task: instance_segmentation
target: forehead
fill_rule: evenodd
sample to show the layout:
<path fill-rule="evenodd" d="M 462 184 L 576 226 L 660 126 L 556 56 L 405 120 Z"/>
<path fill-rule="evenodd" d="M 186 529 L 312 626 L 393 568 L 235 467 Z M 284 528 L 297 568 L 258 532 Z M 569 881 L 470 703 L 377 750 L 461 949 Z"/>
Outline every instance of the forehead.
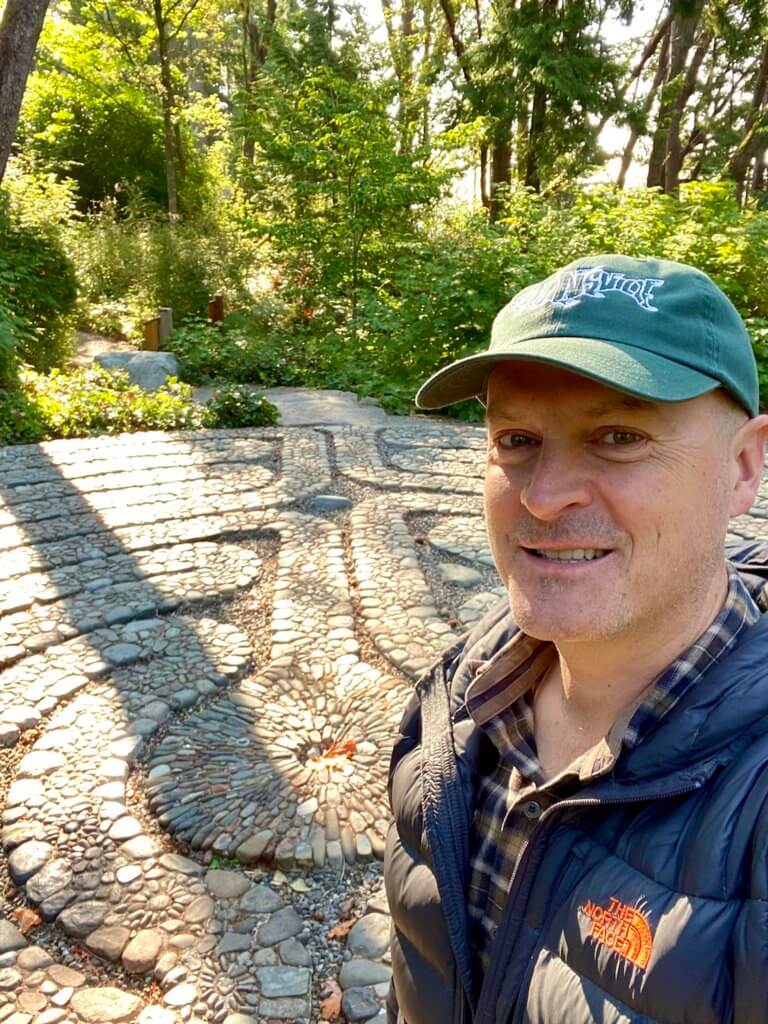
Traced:
<path fill-rule="evenodd" d="M 614 411 L 664 415 L 672 412 L 673 403 L 661 403 L 636 397 L 561 367 L 535 362 L 511 361 L 496 365 L 488 378 L 487 393 L 488 416 L 522 413 L 553 408 L 560 413 L 600 416 Z M 691 403 L 674 403 L 674 405 L 687 405 Z"/>

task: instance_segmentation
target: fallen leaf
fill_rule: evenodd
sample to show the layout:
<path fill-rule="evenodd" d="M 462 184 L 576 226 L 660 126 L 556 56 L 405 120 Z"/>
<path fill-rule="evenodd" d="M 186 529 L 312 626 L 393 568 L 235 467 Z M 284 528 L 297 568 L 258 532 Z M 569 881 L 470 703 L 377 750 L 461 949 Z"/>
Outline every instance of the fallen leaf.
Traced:
<path fill-rule="evenodd" d="M 328 993 L 327 998 L 321 999 L 320 1006 L 320 1015 L 322 1020 L 331 1022 L 341 1020 L 341 1009 L 342 991 L 337 981 L 329 978 L 323 987 L 323 993 Z"/>
<path fill-rule="evenodd" d="M 11 916 L 15 918 L 17 922 L 20 932 L 25 936 L 33 929 L 40 925 L 43 919 L 38 912 L 30 908 L 21 908 L 13 911 Z"/>
<path fill-rule="evenodd" d="M 335 939 L 344 940 L 356 923 L 356 919 L 352 918 L 341 922 L 331 928 L 328 933 L 328 938 L 332 940 Z"/>

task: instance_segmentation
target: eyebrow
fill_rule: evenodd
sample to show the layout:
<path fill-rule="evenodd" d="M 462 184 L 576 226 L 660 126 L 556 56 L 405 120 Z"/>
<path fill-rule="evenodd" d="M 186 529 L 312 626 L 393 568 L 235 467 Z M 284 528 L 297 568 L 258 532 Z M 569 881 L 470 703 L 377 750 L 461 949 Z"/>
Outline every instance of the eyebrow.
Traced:
<path fill-rule="evenodd" d="M 625 410 L 646 412 L 653 411 L 658 408 L 658 403 L 628 395 L 618 399 L 612 399 L 608 401 L 597 405 L 585 410 L 587 415 L 598 417 L 606 414 L 615 410 Z"/>
<path fill-rule="evenodd" d="M 651 412 L 658 409 L 658 403 L 629 395 L 613 398 L 584 410 L 583 414 L 589 417 L 599 418 L 613 412 L 620 411 Z M 517 414 L 513 407 L 502 406 L 493 410 L 493 415 L 515 419 Z M 484 420 L 488 424 L 492 414 L 490 407 L 486 407 Z"/>

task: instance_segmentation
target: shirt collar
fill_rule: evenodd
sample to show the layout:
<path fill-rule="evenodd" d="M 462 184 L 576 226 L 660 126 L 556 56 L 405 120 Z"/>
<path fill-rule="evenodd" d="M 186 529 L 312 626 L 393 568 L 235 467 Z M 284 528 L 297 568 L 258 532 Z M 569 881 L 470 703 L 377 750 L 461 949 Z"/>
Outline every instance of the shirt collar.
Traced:
<path fill-rule="evenodd" d="M 636 700 L 625 708 L 604 738 L 582 756 L 568 771 L 576 771 L 582 779 L 604 773 L 612 767 L 623 746 L 636 746 L 680 699 L 721 657 L 735 646 L 744 627 L 757 621 L 768 602 L 768 587 L 763 579 L 739 574 L 728 562 L 728 589 L 723 605 L 714 620 L 695 642 L 662 672 Z M 529 777 L 541 773 L 535 770 L 535 744 L 532 738 L 532 710 L 527 699 L 558 655 L 553 642 L 537 640 L 519 630 L 489 661 L 480 664 L 465 694 L 466 709 L 477 725 L 486 730 L 504 758 L 511 756 Z"/>

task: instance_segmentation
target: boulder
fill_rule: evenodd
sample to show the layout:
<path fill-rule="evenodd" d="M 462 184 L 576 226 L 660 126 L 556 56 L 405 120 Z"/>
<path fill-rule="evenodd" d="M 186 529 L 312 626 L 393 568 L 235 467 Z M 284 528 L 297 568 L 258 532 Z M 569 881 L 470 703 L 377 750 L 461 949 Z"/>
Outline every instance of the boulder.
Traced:
<path fill-rule="evenodd" d="M 107 352 L 96 355 L 94 362 L 108 370 L 119 369 L 127 372 L 132 382 L 146 391 L 154 391 L 164 385 L 170 376 L 179 377 L 179 365 L 175 355 L 169 352 L 152 352 L 148 351 L 130 352 Z"/>

